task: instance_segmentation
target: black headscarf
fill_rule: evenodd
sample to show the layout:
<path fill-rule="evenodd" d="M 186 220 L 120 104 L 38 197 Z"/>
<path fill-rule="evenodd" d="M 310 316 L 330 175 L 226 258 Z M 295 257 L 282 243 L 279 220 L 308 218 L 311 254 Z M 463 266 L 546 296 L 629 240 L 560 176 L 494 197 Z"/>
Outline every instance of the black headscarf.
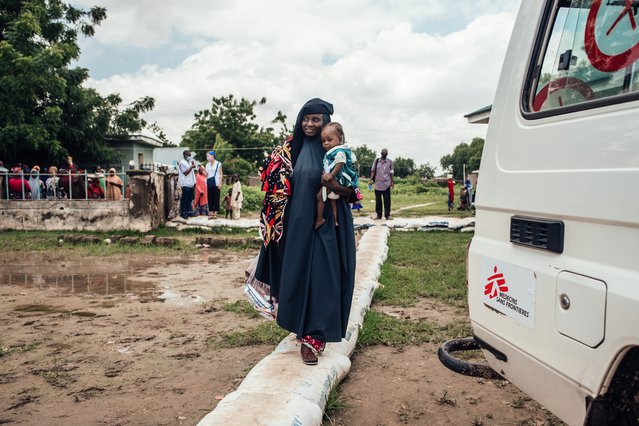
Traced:
<path fill-rule="evenodd" d="M 319 134 L 310 138 L 305 135 L 302 129 L 302 120 L 305 115 L 314 114 L 323 114 L 323 124 L 324 126 L 330 122 L 330 115 L 334 113 L 333 105 L 319 98 L 313 98 L 305 103 L 298 114 L 293 133 L 293 139 L 291 142 L 291 161 L 294 168 L 297 159 L 301 151 L 305 138 L 311 141 L 321 138 Z"/>

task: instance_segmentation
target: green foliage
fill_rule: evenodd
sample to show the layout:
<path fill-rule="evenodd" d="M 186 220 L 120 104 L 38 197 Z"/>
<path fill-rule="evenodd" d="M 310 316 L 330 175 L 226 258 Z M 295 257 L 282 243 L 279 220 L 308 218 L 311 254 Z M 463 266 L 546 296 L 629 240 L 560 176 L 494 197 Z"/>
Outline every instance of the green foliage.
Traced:
<path fill-rule="evenodd" d="M 415 164 L 413 159 L 400 157 L 396 157 L 393 161 L 393 169 L 395 177 L 404 178 L 411 175 L 415 172 Z"/>
<path fill-rule="evenodd" d="M 415 170 L 414 174 L 421 178 L 431 179 L 435 177 L 435 168 L 428 163 L 428 162 L 426 163 L 421 165 Z"/>
<path fill-rule="evenodd" d="M 389 241 L 389 251 L 388 258 L 383 266 L 380 281 L 383 287 L 377 290 L 373 298 L 376 303 L 404 306 L 413 306 L 419 298 L 426 297 L 436 298 L 454 306 L 467 307 L 465 271 L 466 248 L 472 235 L 468 233 L 438 232 L 416 232 L 404 233 L 396 232 L 391 234 Z"/>
<path fill-rule="evenodd" d="M 480 169 L 481 158 L 484 142 L 484 138 L 474 137 L 470 145 L 463 142 L 456 146 L 452 154 L 448 154 L 441 158 L 440 163 L 444 171 L 448 171 L 452 173 L 455 180 L 463 180 L 463 167 L 465 163 L 467 172 Z"/>
<path fill-rule="evenodd" d="M 253 164 L 248 161 L 240 157 L 236 157 L 224 162 L 223 163 L 223 170 L 225 175 L 230 175 L 239 174 L 241 179 L 246 178 L 247 176 L 256 172 L 256 168 Z"/>
<path fill-rule="evenodd" d="M 123 108 L 119 95 L 111 95 L 104 98 L 95 91 L 81 86 L 88 77 L 87 69 L 69 67 L 71 62 L 78 59 L 80 51 L 77 41 L 78 34 L 93 36 L 95 29 L 106 17 L 106 8 L 94 7 L 89 10 L 78 9 L 59 0 L 29 0 L 25 1 L 7 1 L 0 3 L 0 155 L 7 163 L 27 161 L 45 164 L 60 163 L 70 154 L 78 165 L 115 162 L 116 154 L 106 146 L 104 139 L 107 134 L 117 136 L 141 130 L 147 124 L 140 115 L 153 107 L 153 98 L 145 97 Z"/>
<path fill-rule="evenodd" d="M 373 164 L 376 157 L 376 153 L 371 149 L 364 145 L 351 148 L 353 153 L 356 155 L 358 168 L 359 168 L 358 172 L 361 179 L 367 180 L 370 176 L 370 172 Z"/>
<path fill-rule="evenodd" d="M 216 159 L 223 163 L 233 158 L 233 149 L 232 145 L 222 138 L 221 134 L 215 134 L 215 141 L 211 149 L 215 151 L 216 155 L 215 154 Z M 201 158 L 204 162 L 206 159 L 206 154 L 210 149 L 205 149 L 198 152 L 194 152 L 196 158 Z"/>
<path fill-rule="evenodd" d="M 264 194 L 258 186 L 254 186 L 242 185 L 242 189 L 244 198 L 242 205 L 242 211 L 259 211 L 261 208 L 262 202 L 264 198 Z M 221 199 L 225 198 L 224 197 L 233 186 L 223 186 L 221 191 Z"/>
<path fill-rule="evenodd" d="M 227 97 L 213 98 L 211 108 L 200 111 L 195 114 L 195 122 L 190 129 L 183 135 L 181 146 L 186 146 L 196 151 L 198 160 L 205 161 L 205 152 L 211 148 L 218 135 L 234 149 L 230 152 L 231 157 L 240 157 L 252 164 L 262 161 L 264 157 L 264 152 L 268 152 L 281 141 L 282 137 L 274 135 L 272 127 L 262 128 L 252 121 L 257 117 L 253 109 L 258 105 L 258 101 L 250 101 L 244 98 L 237 100 L 232 94 Z M 286 131 L 285 121 L 287 117 L 279 111 L 276 117 L 269 123 L 281 123 Z M 267 98 L 263 98 L 259 101 L 259 105 L 264 105 Z"/>

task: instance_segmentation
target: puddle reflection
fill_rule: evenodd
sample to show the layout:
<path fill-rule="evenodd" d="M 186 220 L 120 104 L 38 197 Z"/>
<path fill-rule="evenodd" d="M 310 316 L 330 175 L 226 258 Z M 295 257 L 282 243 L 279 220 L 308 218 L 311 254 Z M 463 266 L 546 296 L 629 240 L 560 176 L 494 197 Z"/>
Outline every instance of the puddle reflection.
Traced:
<path fill-rule="evenodd" d="M 138 294 L 147 292 L 155 288 L 152 284 L 133 281 L 128 279 L 126 274 L 112 274 L 108 273 L 96 274 L 35 274 L 7 272 L 0 274 L 0 285 L 9 285 L 27 288 L 32 288 L 41 289 L 50 288 L 70 293 L 86 293 L 107 296 L 131 293 Z"/>

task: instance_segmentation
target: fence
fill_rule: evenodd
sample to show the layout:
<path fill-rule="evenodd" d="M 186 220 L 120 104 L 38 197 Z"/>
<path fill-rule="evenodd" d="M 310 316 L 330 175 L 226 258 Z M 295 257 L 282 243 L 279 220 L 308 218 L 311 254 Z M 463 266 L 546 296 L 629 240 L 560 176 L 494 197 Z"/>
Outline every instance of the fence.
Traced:
<path fill-rule="evenodd" d="M 129 199 L 129 195 L 127 190 L 129 183 L 127 174 L 123 172 L 113 175 L 119 178 L 120 182 L 110 179 L 108 174 L 83 172 L 75 173 L 70 172 L 57 174 L 41 173 L 16 173 L 6 172 L 0 173 L 0 198 L 4 199 L 37 201 L 42 200 L 79 199 L 92 200 L 106 199 L 111 200 Z M 93 180 L 98 181 L 96 185 Z"/>
<path fill-rule="evenodd" d="M 95 199 L 91 187 L 96 186 L 101 176 L 96 174 L 83 173 L 56 175 L 42 174 L 0 173 L 0 192 L 7 192 L 0 202 L 0 230 L 8 229 L 29 230 L 80 230 L 103 231 L 124 229 L 145 232 L 155 228 L 166 221 L 172 211 L 175 200 L 172 183 L 174 177 L 161 173 L 138 170 L 128 170 L 125 175 L 118 174 L 124 188 L 130 189 L 130 197 L 115 199 L 105 194 L 101 188 Z M 35 196 L 43 195 L 41 182 L 45 177 L 50 183 L 55 176 L 56 188 L 62 188 L 63 192 L 46 194 L 41 202 L 36 199 L 30 199 L 31 187 L 27 187 L 29 177 L 34 182 Z M 65 180 L 60 183 L 64 176 Z"/>

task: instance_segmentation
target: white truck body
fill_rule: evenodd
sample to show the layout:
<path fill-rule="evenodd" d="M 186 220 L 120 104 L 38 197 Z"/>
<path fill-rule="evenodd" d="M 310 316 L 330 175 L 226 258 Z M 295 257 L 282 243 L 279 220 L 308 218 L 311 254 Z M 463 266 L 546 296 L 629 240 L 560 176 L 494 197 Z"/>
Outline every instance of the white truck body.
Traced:
<path fill-rule="evenodd" d="M 505 59 L 492 111 L 481 163 L 476 196 L 476 231 L 468 252 L 468 297 L 470 317 L 475 337 L 484 344 L 484 355 L 492 368 L 572 426 L 586 422 L 593 399 L 605 397 L 622 360 L 639 347 L 639 61 L 639 16 L 632 0 L 559 1 L 523 0 Z"/>

